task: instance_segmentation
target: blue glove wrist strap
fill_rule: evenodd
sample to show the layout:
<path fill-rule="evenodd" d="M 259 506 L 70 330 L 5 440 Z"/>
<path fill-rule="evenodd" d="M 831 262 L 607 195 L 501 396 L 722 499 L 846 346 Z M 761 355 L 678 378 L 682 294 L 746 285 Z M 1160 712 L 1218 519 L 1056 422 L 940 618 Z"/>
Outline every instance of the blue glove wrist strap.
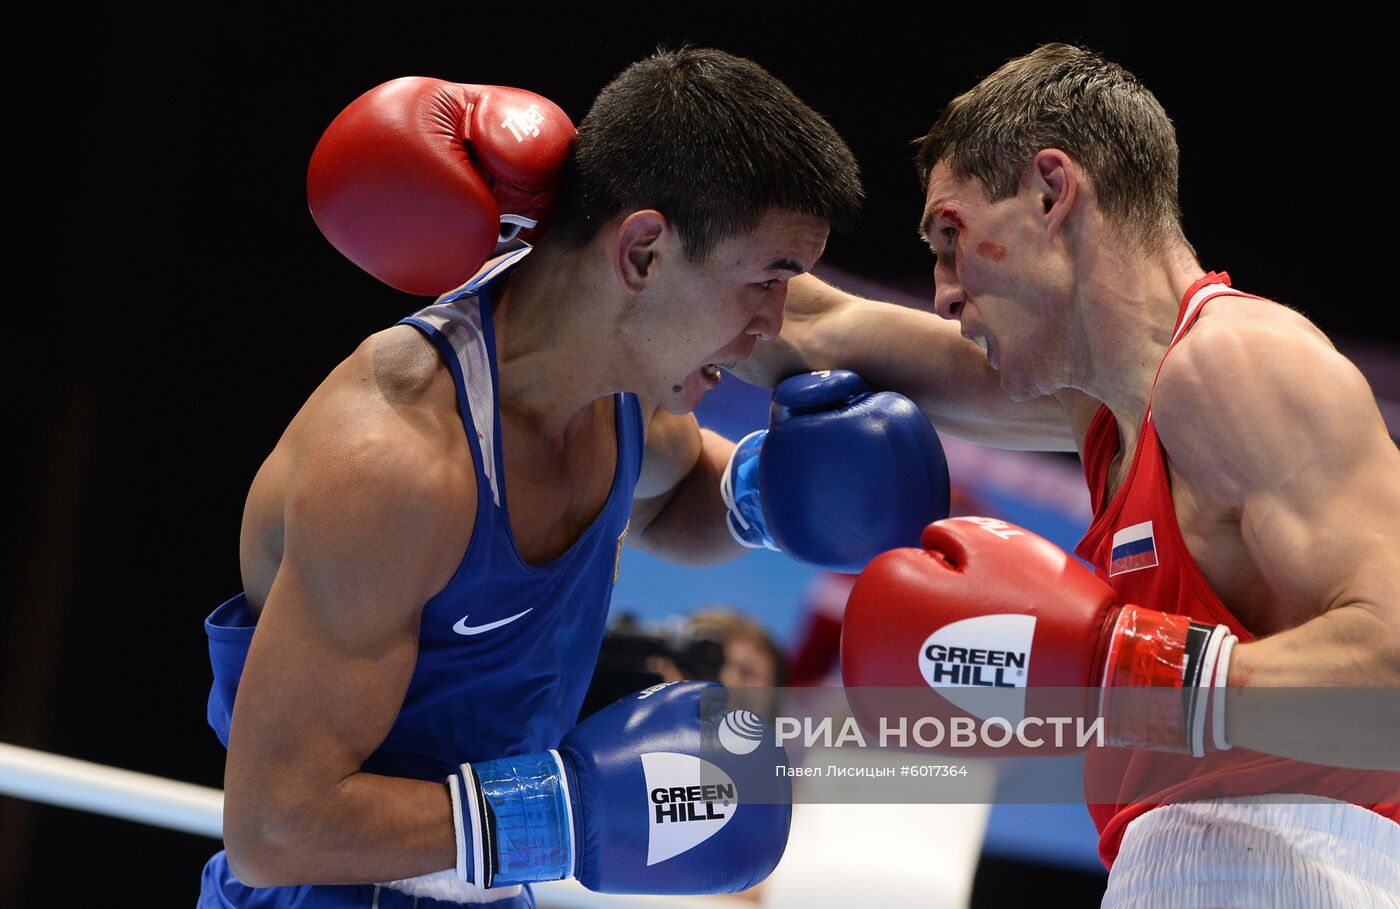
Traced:
<path fill-rule="evenodd" d="M 559 754 L 549 751 L 463 765 L 449 782 L 456 781 L 452 798 L 459 820 L 459 877 L 487 888 L 566 878 L 573 873 L 574 859 L 573 825 L 569 792 Z"/>
<path fill-rule="evenodd" d="M 768 430 L 760 430 L 746 436 L 738 443 L 722 480 L 721 493 L 729 512 L 727 519 L 730 532 L 739 543 L 750 548 L 777 549 L 766 526 L 759 491 L 759 456 Z"/>

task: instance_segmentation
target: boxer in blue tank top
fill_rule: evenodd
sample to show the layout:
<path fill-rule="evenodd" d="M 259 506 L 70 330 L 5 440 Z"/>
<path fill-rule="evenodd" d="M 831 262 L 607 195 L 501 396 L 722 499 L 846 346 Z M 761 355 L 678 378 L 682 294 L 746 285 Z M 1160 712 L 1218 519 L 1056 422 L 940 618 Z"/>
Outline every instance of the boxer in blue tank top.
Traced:
<path fill-rule="evenodd" d="M 603 510 L 566 552 L 539 565 L 522 559 L 511 531 L 502 477 L 495 341 L 491 318 L 492 286 L 530 251 L 527 247 L 494 260 L 473 281 L 401 323 L 418 329 L 437 346 L 451 374 L 479 489 L 470 545 L 447 585 L 422 607 L 417 658 L 403 703 L 386 738 L 362 766 L 367 773 L 441 781 L 462 762 L 542 750 L 554 746 L 576 720 L 594 668 L 642 458 L 643 422 L 638 396 L 625 392 L 614 396 L 617 445 L 616 468 Z M 215 679 L 209 702 L 208 719 L 226 747 L 234 699 L 254 627 L 245 594 L 220 606 L 205 622 Z M 367 888 L 302 887 L 276 898 L 274 905 L 359 905 Z M 251 891 L 230 874 L 222 851 L 205 868 L 205 891 L 224 894 L 230 905 L 246 905 Z M 385 907 L 398 890 L 368 887 L 370 901 Z M 523 895 L 498 906 L 527 905 Z M 273 899 L 267 890 L 256 892 L 257 899 Z"/>
<path fill-rule="evenodd" d="M 689 48 L 636 63 L 605 89 L 582 124 L 549 231 L 398 325 L 370 337 L 312 394 L 261 468 L 248 495 L 239 547 L 245 592 L 219 607 L 206 622 L 214 673 L 208 718 L 226 747 L 225 845 L 204 869 L 201 906 L 532 906 L 528 883 L 570 875 L 601 891 L 714 892 L 748 887 L 775 863 L 787 834 L 744 807 L 707 845 L 655 864 L 620 846 L 630 820 L 610 818 L 602 752 L 610 739 L 625 754 L 629 724 L 574 726 L 599 645 L 624 538 L 673 561 L 714 562 L 744 551 L 729 532 L 718 482 L 735 445 L 697 426 L 691 412 L 721 373 L 780 328 L 787 281 L 816 264 L 831 223 L 851 223 L 861 193 L 853 158 L 829 126 L 759 66 L 717 51 Z M 373 151 L 391 173 L 440 168 L 434 190 L 449 204 L 483 199 L 481 170 L 502 206 L 515 171 L 492 155 L 530 139 L 531 119 L 523 114 L 493 152 L 436 157 L 441 142 L 403 132 L 438 130 L 443 118 L 399 116 L 387 110 Z M 423 199 L 391 198 L 417 189 L 401 180 L 352 217 L 362 242 L 390 244 Z M 549 838 L 506 809 L 557 802 L 566 860 L 543 870 L 549 849 L 504 854 L 511 831 Z M 551 754 L 562 774 L 509 781 L 524 798 L 511 805 L 499 792 L 508 758 L 548 761 Z M 674 692 L 621 708 L 664 724 Z M 396 256 L 439 264 L 444 250 L 399 247 Z M 371 104 L 407 104 L 404 85 L 392 82 Z M 461 214 L 493 223 L 496 209 Z M 333 318 L 330 304 L 308 312 Z"/>

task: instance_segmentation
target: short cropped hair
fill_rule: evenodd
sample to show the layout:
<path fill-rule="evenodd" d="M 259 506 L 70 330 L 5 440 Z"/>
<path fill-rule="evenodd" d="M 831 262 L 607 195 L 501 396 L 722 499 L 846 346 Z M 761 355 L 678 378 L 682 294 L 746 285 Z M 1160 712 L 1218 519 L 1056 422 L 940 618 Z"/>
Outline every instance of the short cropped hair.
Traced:
<path fill-rule="evenodd" d="M 953 99 L 918 145 L 915 167 L 926 192 L 931 170 L 942 160 L 957 179 L 977 178 L 992 202 L 1017 194 L 1024 172 L 1037 152 L 1050 147 L 1062 149 L 1089 172 L 1103 214 L 1148 247 L 1174 238 L 1183 240 L 1178 192 L 1179 153 L 1174 127 L 1157 99 L 1131 72 L 1091 51 L 1067 44 L 1047 44 L 1002 66 L 970 90 Z"/>
<path fill-rule="evenodd" d="M 778 208 L 815 216 L 837 229 L 850 228 L 858 215 L 862 194 L 858 166 L 847 145 L 827 122 L 759 64 L 718 50 L 686 46 L 674 51 L 662 50 L 628 67 L 602 90 L 581 123 L 566 169 L 548 235 L 576 249 L 592 241 L 603 224 L 622 213 L 647 208 L 659 210 L 677 228 L 686 255 L 695 262 L 706 258 L 719 240 L 753 231 L 769 208 Z"/>

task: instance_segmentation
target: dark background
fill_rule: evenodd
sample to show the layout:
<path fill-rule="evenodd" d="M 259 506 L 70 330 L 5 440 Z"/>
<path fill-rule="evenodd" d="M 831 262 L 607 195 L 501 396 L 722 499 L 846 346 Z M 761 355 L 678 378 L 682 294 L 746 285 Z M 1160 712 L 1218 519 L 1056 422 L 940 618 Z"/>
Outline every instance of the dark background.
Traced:
<path fill-rule="evenodd" d="M 1072 22 L 1051 8 L 1033 14 L 988 4 L 957 21 L 934 15 L 879 19 L 880 5 L 718 8 L 703 13 L 635 8 L 569 13 L 517 4 L 481 17 L 464 4 L 429 12 L 399 4 L 367 18 L 344 7 L 314 15 L 253 16 L 219 5 L 196 21 L 106 10 L 11 33 L 11 43 L 37 46 L 36 65 L 10 83 L 7 117 L 25 136 L 11 169 L 10 313 L 4 414 L 12 465 L 0 632 L 0 740 L 209 785 L 221 785 L 222 751 L 202 720 L 209 676 L 201 619 L 238 588 L 237 535 L 243 497 L 254 472 L 306 395 L 361 338 L 421 305 L 363 276 L 321 239 L 305 209 L 304 169 L 319 132 L 355 95 L 384 80 L 407 74 L 526 87 L 552 98 L 577 120 L 609 77 L 662 42 L 713 45 L 760 61 L 827 117 L 850 143 L 863 167 L 869 200 L 858 232 L 831 240 L 826 260 L 847 270 L 931 294 L 930 258 L 915 234 L 921 203 L 908 147 L 949 99 L 1006 60 L 1050 39 L 1084 42 L 1133 69 L 1160 98 L 1179 130 L 1185 227 L 1206 268 L 1228 269 L 1237 287 L 1291 304 L 1350 347 L 1400 353 L 1385 270 L 1394 260 L 1394 145 L 1394 50 L 1377 22 L 1136 27 Z M 0 797 L 0 905 L 90 904 L 90 886 L 128 881 L 145 894 L 117 904 L 190 905 L 211 841 Z M 983 901 L 993 886 L 1053 899 L 1055 884 L 1027 869 L 998 867 L 978 880 Z M 1148 6 L 1130 16 L 1184 17 Z"/>

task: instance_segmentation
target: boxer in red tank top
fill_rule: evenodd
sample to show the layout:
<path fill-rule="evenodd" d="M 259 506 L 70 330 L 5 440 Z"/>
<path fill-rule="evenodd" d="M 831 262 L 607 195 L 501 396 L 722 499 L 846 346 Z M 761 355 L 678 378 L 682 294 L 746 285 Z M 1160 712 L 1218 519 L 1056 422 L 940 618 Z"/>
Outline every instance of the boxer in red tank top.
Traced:
<path fill-rule="evenodd" d="M 1154 96 L 1123 68 L 1079 47 L 1048 45 L 1010 62 L 949 104 L 922 143 L 916 160 L 927 191 L 921 230 L 935 256 L 936 315 L 851 297 L 808 278 L 793 282 L 784 329 L 778 343 L 761 345 L 742 373 L 765 383 L 801 369 L 847 368 L 916 400 L 941 430 L 1000 447 L 1080 451 L 1085 462 L 1097 519 L 1079 549 L 1126 602 L 1225 628 L 1238 639 L 1222 677 L 1232 691 L 1254 688 L 1400 688 L 1400 461 L 1364 376 L 1307 319 L 1287 307 L 1230 290 L 1226 276 L 1205 272 L 1182 231 L 1177 197 L 1178 153 L 1174 128 Z M 1396 769 L 1397 737 L 1391 717 L 1364 725 L 1343 715 L 1311 717 L 1305 731 L 1240 710 L 1224 714 L 1230 755 L 1257 754 L 1274 770 L 1298 762 L 1342 768 Z M 1309 826 L 1262 811 L 1247 815 L 1262 835 L 1293 824 L 1362 843 L 1345 854 L 1400 855 L 1394 806 L 1384 802 L 1367 811 L 1333 801 L 1346 819 Z M 1126 801 L 1094 809 L 1107 864 L 1136 818 L 1180 814 Z M 1342 869 L 1334 894 L 1383 892 L 1400 879 L 1400 858 L 1382 868 Z M 1090 763 L 1096 789 L 1107 773 L 1128 794 L 1152 754 L 1125 751 Z M 1283 838 L 1280 881 L 1330 879 L 1306 846 Z M 1178 856 L 1218 855 L 1207 840 L 1221 824 L 1189 821 L 1171 834 Z M 1189 870 L 1185 882 L 1221 905 L 1233 904 L 1221 868 Z M 1239 854 L 1263 855 L 1254 839 Z"/>
<path fill-rule="evenodd" d="M 1138 434 L 1137 447 L 1116 494 L 1110 495 L 1111 467 L 1119 460 L 1120 444 L 1117 421 L 1106 404 L 1095 412 L 1084 441 L 1084 466 L 1095 518 L 1074 552 L 1112 586 L 1123 602 L 1142 604 L 1203 622 L 1223 624 L 1243 642 L 1255 637 L 1229 610 L 1207 581 L 1182 535 L 1173 498 L 1169 459 L 1156 432 L 1150 400 Z M 1101 833 L 1100 853 L 1107 865 L 1111 865 L 1127 824 L 1155 806 L 1141 801 L 1145 789 L 1159 788 L 1163 778 L 1176 783 L 1161 794 L 1175 802 L 1214 797 L 1223 791 L 1244 794 L 1323 790 L 1339 794 L 1347 791 L 1349 772 L 1263 755 L 1248 757 L 1236 751 L 1224 759 L 1207 759 L 1176 775 L 1168 764 L 1174 759 L 1149 752 L 1094 749 L 1086 760 L 1086 777 L 1124 780 L 1115 804 L 1090 804 L 1090 810 Z M 1232 290 L 1228 274 L 1211 272 L 1196 280 L 1185 293 L 1162 367 L 1209 302 L 1221 298 L 1264 300 Z M 1400 816 L 1400 806 L 1364 799 L 1366 806 L 1393 820 Z"/>

